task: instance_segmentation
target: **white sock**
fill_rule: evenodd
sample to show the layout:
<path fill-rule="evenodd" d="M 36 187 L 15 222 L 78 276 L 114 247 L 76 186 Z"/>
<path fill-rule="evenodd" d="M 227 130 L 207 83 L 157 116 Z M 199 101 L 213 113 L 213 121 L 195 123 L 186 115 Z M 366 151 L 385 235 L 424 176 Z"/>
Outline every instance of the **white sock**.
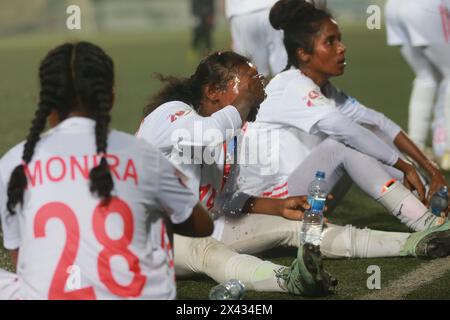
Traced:
<path fill-rule="evenodd" d="M 379 202 L 388 210 L 393 214 L 403 223 L 414 231 L 419 231 L 427 229 L 435 225 L 437 217 L 432 214 L 420 201 L 420 200 L 413 195 L 401 182 L 397 181 L 387 189 L 377 201 Z"/>
<path fill-rule="evenodd" d="M 410 234 L 409 233 L 389 232 L 378 231 L 369 229 L 360 229 L 350 225 L 340 226 L 328 224 L 323 233 L 323 239 L 321 245 L 321 251 L 324 256 L 330 258 L 365 258 L 388 257 L 398 256 Z"/>
<path fill-rule="evenodd" d="M 436 92 L 436 84 L 432 82 L 421 81 L 420 79 L 416 79 L 413 84 L 413 89 L 411 94 L 409 106 L 408 129 L 408 133 L 412 140 L 423 150 L 425 147 L 427 137 L 430 125 L 430 121 Z"/>
<path fill-rule="evenodd" d="M 238 279 L 243 282 L 247 289 L 263 292 L 288 292 L 284 284 L 284 280 L 280 279 L 275 276 L 276 272 L 286 267 L 285 266 L 277 265 L 271 262 L 262 260 L 250 255 L 239 254 L 234 256 L 227 261 L 225 266 L 226 278 L 229 279 Z"/>

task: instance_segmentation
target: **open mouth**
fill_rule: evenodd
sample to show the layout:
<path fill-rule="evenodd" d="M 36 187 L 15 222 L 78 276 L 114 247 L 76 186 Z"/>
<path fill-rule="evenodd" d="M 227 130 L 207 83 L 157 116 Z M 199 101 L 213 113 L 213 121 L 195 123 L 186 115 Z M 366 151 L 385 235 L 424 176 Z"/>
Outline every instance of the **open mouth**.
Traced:
<path fill-rule="evenodd" d="M 347 59 L 343 58 L 342 59 L 338 61 L 338 64 L 342 66 L 346 66 L 347 62 L 346 64 L 346 60 Z"/>

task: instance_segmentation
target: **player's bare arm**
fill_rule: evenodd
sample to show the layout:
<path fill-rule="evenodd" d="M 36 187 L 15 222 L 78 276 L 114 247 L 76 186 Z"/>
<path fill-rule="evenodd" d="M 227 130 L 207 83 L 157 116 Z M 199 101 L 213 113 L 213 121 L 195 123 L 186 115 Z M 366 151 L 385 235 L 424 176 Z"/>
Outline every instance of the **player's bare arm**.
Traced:
<path fill-rule="evenodd" d="M 431 180 L 430 185 L 429 191 L 425 198 L 425 204 L 428 205 L 430 201 L 432 195 L 442 186 L 447 185 L 447 184 L 443 175 L 435 163 L 424 154 L 418 147 L 408 136 L 408 135 L 401 131 L 394 140 L 394 143 L 399 149 L 401 151 L 407 155 L 416 162 L 419 166 L 425 170 Z"/>
<path fill-rule="evenodd" d="M 193 209 L 191 216 L 187 220 L 182 223 L 178 224 L 173 224 L 173 231 L 178 234 L 185 236 L 194 237 L 206 237 L 211 235 L 213 231 L 214 227 L 213 223 L 208 214 L 208 212 L 199 202 Z"/>

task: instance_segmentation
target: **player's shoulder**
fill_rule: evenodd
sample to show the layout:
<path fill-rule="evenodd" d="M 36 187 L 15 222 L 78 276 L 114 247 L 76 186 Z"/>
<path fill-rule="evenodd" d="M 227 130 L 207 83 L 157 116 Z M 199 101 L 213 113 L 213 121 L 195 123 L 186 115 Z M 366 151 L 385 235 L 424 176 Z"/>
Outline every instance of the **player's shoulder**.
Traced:
<path fill-rule="evenodd" d="M 151 118 L 165 116 L 166 116 L 168 121 L 169 120 L 171 115 L 178 116 L 182 116 L 195 111 L 190 105 L 184 102 L 180 101 L 170 101 L 163 104 L 158 107 L 151 113 L 145 117 L 144 121 Z"/>
<path fill-rule="evenodd" d="M 305 75 L 299 70 L 295 68 L 291 68 L 280 73 L 275 76 L 268 85 L 268 89 L 277 87 L 282 89 L 286 92 L 293 91 L 297 93 L 297 94 L 306 93 L 312 90 L 321 90 L 310 78 Z"/>
<path fill-rule="evenodd" d="M 196 113 L 192 106 L 181 101 L 171 101 L 163 104 L 158 107 L 143 119 L 140 130 L 147 128 L 149 128 L 152 130 L 157 129 L 163 127 L 169 127 L 178 122 L 178 120 L 188 117 L 190 115 L 195 115 Z"/>

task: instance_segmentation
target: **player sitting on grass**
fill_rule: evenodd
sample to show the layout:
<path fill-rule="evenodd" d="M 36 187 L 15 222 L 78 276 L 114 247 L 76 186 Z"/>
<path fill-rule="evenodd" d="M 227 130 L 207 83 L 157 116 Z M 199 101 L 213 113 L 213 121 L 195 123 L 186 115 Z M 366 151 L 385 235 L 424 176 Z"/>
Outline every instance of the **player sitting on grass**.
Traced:
<path fill-rule="evenodd" d="M 240 254 L 216 240 L 223 230 L 224 214 L 264 213 L 298 220 L 302 217 L 303 206 L 308 206 L 305 197 L 293 197 L 281 200 L 251 198 L 245 194 L 237 194 L 231 198 L 231 191 L 235 187 L 236 167 L 231 165 L 230 152 L 233 153 L 233 138 L 247 119 L 253 118 L 261 101 L 265 96 L 262 81 L 256 70 L 247 59 L 233 52 L 217 52 L 206 57 L 199 65 L 194 75 L 187 79 L 170 77 L 162 79 L 168 83 L 154 97 L 145 110 L 146 116 L 138 131 L 137 136 L 157 145 L 166 156 L 182 168 L 189 179 L 187 183 L 215 217 L 215 226 L 214 237 L 200 239 L 178 236 L 174 236 L 175 267 L 177 276 L 188 276 L 198 273 L 204 273 L 218 282 L 236 278 L 244 282 L 248 289 L 259 291 L 288 292 L 299 295 L 326 295 L 337 283 L 323 270 L 319 249 L 313 246 L 300 247 L 297 257 L 289 268 L 269 262 L 247 254 Z"/>
<path fill-rule="evenodd" d="M 239 167 L 233 159 L 237 156 L 235 135 L 239 135 L 243 120 L 248 120 L 251 107 L 261 102 L 261 97 L 254 98 L 251 104 L 243 104 L 245 95 L 258 93 L 262 90 L 248 80 L 256 77 L 257 71 L 249 65 L 247 60 L 234 53 L 214 53 L 201 62 L 194 75 L 187 79 L 165 78 L 166 86 L 155 96 L 146 109 L 146 116 L 140 127 L 137 135 L 157 145 L 167 157 L 181 166 L 190 179 L 190 186 L 215 217 L 215 230 L 213 237 L 202 239 L 175 237 L 175 264 L 177 275 L 187 276 L 196 273 L 204 273 L 219 282 L 232 278 L 239 278 L 251 289 L 259 291 L 286 291 L 285 286 L 280 286 L 275 275 L 280 267 L 247 254 L 263 251 L 274 247 L 286 245 L 299 246 L 299 233 L 304 205 L 304 197 L 288 197 L 284 199 L 265 199 L 251 196 L 236 190 Z M 434 238 L 441 232 L 419 233 L 395 233 L 336 226 L 328 224 L 320 250 L 330 257 L 377 257 L 407 255 L 430 257 L 429 248 L 434 245 Z M 222 140 L 212 141 L 206 133 L 208 129 L 218 129 L 224 138 L 227 128 L 232 133 Z M 207 146 L 221 156 L 213 163 L 206 163 L 203 151 Z M 240 225 L 232 224 L 232 219 L 252 219 L 253 225 L 248 224 Z M 230 241 L 225 244 L 216 240 L 231 239 L 238 234 L 242 241 Z M 191 157 L 197 155 L 194 149 L 200 149 L 200 157 L 196 165 Z M 288 286 L 289 293 L 306 294 L 293 290 Z M 201 129 L 195 134 L 194 127 Z M 299 257 L 296 262 L 301 262 L 299 249 Z"/>
<path fill-rule="evenodd" d="M 12 274 L 0 269 L 0 299 L 173 299 L 176 295 L 173 264 L 173 254 L 164 221 L 167 217 L 175 232 L 189 236 L 207 236 L 212 233 L 213 225 L 205 209 L 188 189 L 180 183 L 177 171 L 157 149 L 131 135 L 109 129 L 110 113 L 114 99 L 113 87 L 114 81 L 113 60 L 100 48 L 86 41 L 73 44 L 63 44 L 50 51 L 41 64 L 39 69 L 40 93 L 38 108 L 26 141 L 12 148 L 0 161 L 0 210 L 5 248 L 11 250 L 16 264 L 17 274 Z M 42 135 L 48 119 L 53 129 Z"/>
<path fill-rule="evenodd" d="M 381 114 L 364 107 L 338 90 L 329 82 L 329 78 L 343 73 L 345 65 L 345 50 L 337 24 L 328 13 L 300 0 L 278 1 L 271 11 L 271 20 L 274 27 L 283 29 L 290 67 L 275 77 L 266 88 L 267 98 L 262 104 L 255 122 L 249 124 L 244 136 L 240 156 L 245 159 L 252 150 L 258 150 L 258 163 L 250 164 L 242 160 L 239 181 L 241 191 L 252 195 L 279 198 L 306 193 L 308 185 L 317 170 L 325 171 L 328 191 L 334 187 L 335 201 L 348 190 L 348 176 L 371 197 L 377 200 L 409 227 L 416 231 L 425 230 L 410 237 L 408 233 L 388 233 L 365 229 L 361 230 L 350 226 L 342 227 L 331 225 L 324 229 L 321 250 L 326 257 L 372 257 L 412 255 L 431 258 L 449 255 L 450 249 L 449 232 L 450 222 L 438 227 L 444 220 L 434 216 L 400 181 L 404 179 L 406 184 L 415 187 L 423 199 L 424 195 L 423 186 L 414 168 L 399 157 L 400 153 L 390 146 L 394 144 L 429 172 L 431 183 L 427 199 L 441 186 L 446 184 L 441 173 L 406 136 L 397 125 Z M 280 243 L 297 246 L 301 224 L 268 217 L 255 217 L 251 215 L 238 218 L 227 217 L 221 240 L 234 248 L 261 251 Z M 426 251 L 412 250 L 411 244 L 421 237 L 426 240 Z M 391 139 L 391 144 L 386 143 L 361 125 L 369 125 L 381 135 Z M 429 233 L 435 239 L 430 242 Z M 270 145 L 265 148 L 258 148 L 262 145 Z"/>

